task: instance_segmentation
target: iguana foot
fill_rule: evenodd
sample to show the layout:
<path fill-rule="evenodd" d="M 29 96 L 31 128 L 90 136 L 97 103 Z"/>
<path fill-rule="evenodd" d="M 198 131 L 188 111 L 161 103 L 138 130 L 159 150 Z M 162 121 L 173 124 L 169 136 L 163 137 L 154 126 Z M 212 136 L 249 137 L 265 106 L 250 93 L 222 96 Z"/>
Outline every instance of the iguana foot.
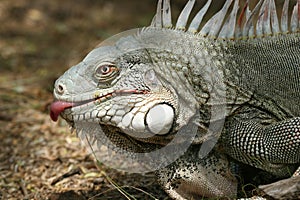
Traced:
<path fill-rule="evenodd" d="M 211 152 L 206 158 L 200 159 L 198 153 L 200 150 L 192 146 L 187 153 L 180 158 L 174 163 L 165 168 L 158 171 L 158 180 L 165 190 L 172 198 L 177 199 L 200 199 L 204 197 L 228 197 L 232 198 L 236 196 L 237 190 L 237 181 L 231 173 L 229 169 L 229 164 L 226 157 L 222 155 L 219 155 L 215 152 Z"/>

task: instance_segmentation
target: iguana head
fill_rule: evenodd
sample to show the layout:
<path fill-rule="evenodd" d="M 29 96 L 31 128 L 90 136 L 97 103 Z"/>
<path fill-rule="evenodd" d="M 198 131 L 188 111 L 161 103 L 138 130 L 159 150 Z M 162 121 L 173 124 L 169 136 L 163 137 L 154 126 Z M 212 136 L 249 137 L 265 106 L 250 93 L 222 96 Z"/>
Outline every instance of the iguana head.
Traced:
<path fill-rule="evenodd" d="M 170 133 L 180 117 L 182 112 L 179 107 L 178 102 L 178 95 L 173 83 L 166 79 L 166 76 L 162 76 L 162 68 L 168 68 L 161 64 L 155 63 L 147 48 L 141 45 L 138 41 L 138 37 L 132 36 L 127 36 L 120 39 L 112 45 L 101 46 L 90 52 L 84 60 L 77 65 L 71 68 L 56 81 L 54 91 L 55 101 L 51 106 L 51 117 L 55 122 L 59 115 L 72 125 L 77 122 L 82 121 L 92 123 L 98 123 L 104 125 L 108 125 L 119 128 L 121 131 L 138 138 L 146 138 L 158 135 L 164 135 Z"/>

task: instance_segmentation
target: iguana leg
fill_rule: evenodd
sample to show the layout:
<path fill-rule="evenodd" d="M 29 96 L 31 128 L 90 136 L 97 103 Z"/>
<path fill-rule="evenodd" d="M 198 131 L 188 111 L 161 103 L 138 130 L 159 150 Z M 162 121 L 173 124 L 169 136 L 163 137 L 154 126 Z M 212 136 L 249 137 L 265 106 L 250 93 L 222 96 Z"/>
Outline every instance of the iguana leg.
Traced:
<path fill-rule="evenodd" d="M 226 157 L 215 152 L 211 152 L 206 158 L 200 159 L 198 153 L 199 149 L 191 147 L 193 148 L 187 153 L 169 166 L 157 172 L 158 180 L 165 190 L 172 198 L 177 199 L 200 199 L 203 197 L 235 197 L 237 192 L 237 182 L 235 178 L 231 173 L 229 169 L 229 164 Z"/>
<path fill-rule="evenodd" d="M 284 121 L 275 123 L 268 125 L 263 125 L 258 123 L 253 120 L 241 120 L 234 118 L 226 122 L 225 131 L 227 132 L 223 135 L 222 139 L 227 154 L 240 161 L 253 166 L 270 172 L 281 177 L 292 175 L 297 165 L 299 166 L 300 160 L 300 117 L 296 117 Z"/>

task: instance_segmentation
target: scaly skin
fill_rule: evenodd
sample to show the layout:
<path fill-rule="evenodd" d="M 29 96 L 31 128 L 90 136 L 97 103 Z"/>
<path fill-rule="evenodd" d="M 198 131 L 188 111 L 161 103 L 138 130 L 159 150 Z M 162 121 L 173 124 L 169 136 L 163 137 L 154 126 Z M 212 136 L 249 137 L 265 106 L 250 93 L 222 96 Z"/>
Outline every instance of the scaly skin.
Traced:
<path fill-rule="evenodd" d="M 141 164 L 145 169 L 156 169 L 159 181 L 171 197 L 178 199 L 208 197 L 235 197 L 237 192 L 237 181 L 232 174 L 239 165 L 237 161 L 262 169 L 278 178 L 291 176 L 300 163 L 300 108 L 298 104 L 300 97 L 299 79 L 300 75 L 300 35 L 294 30 L 287 34 L 281 34 L 289 24 L 285 24 L 284 17 L 289 13 L 284 11 L 280 29 L 271 11 L 275 5 L 272 0 L 263 2 L 252 13 L 263 17 L 256 23 L 256 34 L 267 34 L 262 36 L 252 33 L 251 17 L 246 17 L 245 27 L 230 29 L 230 24 L 241 26 L 236 20 L 238 4 L 236 1 L 226 24 L 220 23 L 229 11 L 231 2 L 227 1 L 222 9 L 213 20 L 207 22 L 199 33 L 195 32 L 195 27 L 202 14 L 197 15 L 187 31 L 182 30 L 186 25 L 186 21 L 194 1 L 189 1 L 178 21 L 175 29 L 170 29 L 169 1 L 165 0 L 158 5 L 158 12 L 152 26 L 120 38 L 109 46 L 101 46 L 95 49 L 80 63 L 70 69 L 56 81 L 54 95 L 56 100 L 51 107 L 51 116 L 54 121 L 61 115 L 69 124 L 77 129 L 79 136 L 92 148 L 97 158 L 102 159 L 102 147 L 106 146 L 114 152 L 133 160 L 135 166 Z M 161 154 L 151 154 L 162 150 L 166 147 L 172 147 Z M 296 19 L 292 17 L 291 29 L 300 29 L 293 26 Z M 292 16 L 300 16 L 295 8 Z M 152 162 L 144 162 L 143 154 Z M 262 25 L 273 28 L 273 33 Z M 245 18 L 244 9 L 239 18 Z M 235 35 L 244 36 L 231 40 Z M 218 135 L 222 137 L 217 144 Z M 216 25 L 209 31 L 210 25 Z M 284 10 L 289 7 L 285 3 Z"/>

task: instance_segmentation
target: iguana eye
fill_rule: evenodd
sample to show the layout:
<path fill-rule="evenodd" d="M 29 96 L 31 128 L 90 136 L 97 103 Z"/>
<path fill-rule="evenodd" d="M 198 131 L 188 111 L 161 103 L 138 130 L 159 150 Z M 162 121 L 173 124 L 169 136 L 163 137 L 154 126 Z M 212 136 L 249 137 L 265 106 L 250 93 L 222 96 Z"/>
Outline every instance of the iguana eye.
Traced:
<path fill-rule="evenodd" d="M 112 80 L 117 75 L 118 71 L 118 69 L 114 64 L 110 63 L 106 62 L 108 63 L 102 63 L 97 67 L 95 72 L 95 76 L 99 81 L 100 82 L 106 82 Z"/>

